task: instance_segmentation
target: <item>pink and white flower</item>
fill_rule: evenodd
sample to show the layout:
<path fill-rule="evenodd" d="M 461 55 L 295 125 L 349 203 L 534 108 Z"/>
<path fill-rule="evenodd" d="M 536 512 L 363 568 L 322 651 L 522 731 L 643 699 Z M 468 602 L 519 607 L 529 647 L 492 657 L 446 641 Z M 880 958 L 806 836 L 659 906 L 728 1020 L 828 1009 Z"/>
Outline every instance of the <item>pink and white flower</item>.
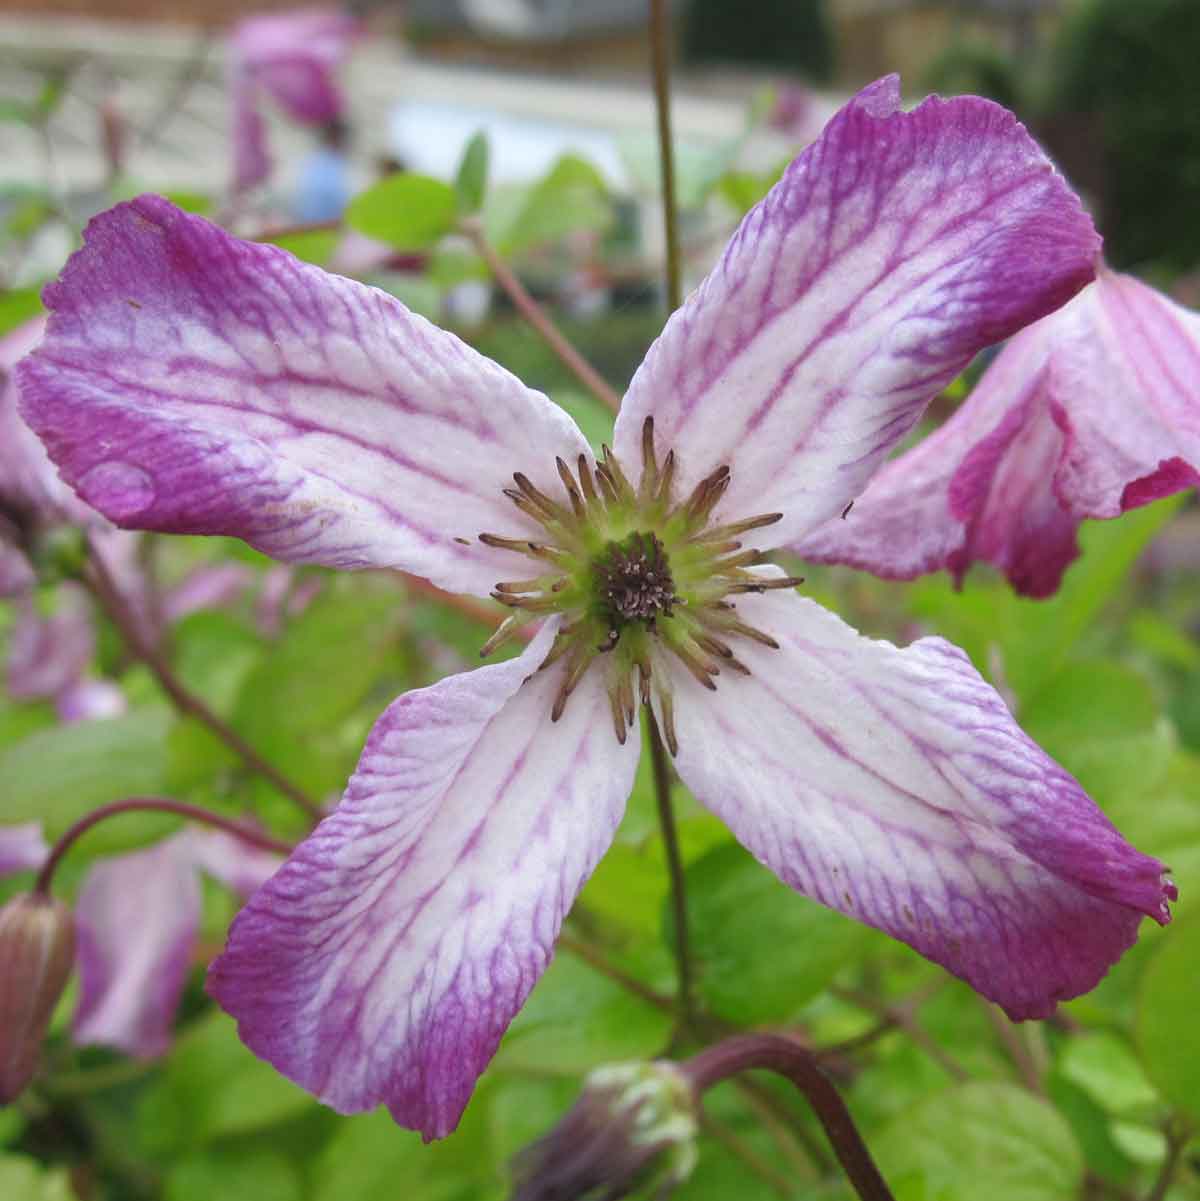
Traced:
<path fill-rule="evenodd" d="M 799 540 L 794 549 L 811 560 L 850 564 L 889 578 L 908 579 L 945 568 L 960 582 L 972 561 L 987 561 L 1005 574 L 1018 593 L 1043 598 L 1057 591 L 1065 568 L 1079 555 L 1077 529 L 1085 518 L 1109 518 L 1200 483 L 1200 317 L 1131 277 L 1101 269 L 1096 279 L 1067 305 L 1018 334 L 995 359 L 965 402 L 942 427 L 878 472 L 845 521 L 833 520 Z"/>
<path fill-rule="evenodd" d="M 235 193 L 245 192 L 266 180 L 272 171 L 265 122 L 260 106 L 264 92 L 296 123 L 312 126 L 326 125 L 342 115 L 346 103 L 336 83 L 336 70 L 363 29 L 360 19 L 343 10 L 317 8 L 254 16 L 239 22 L 229 37 L 229 75 L 232 107 Z"/>
<path fill-rule="evenodd" d="M 1000 699 L 955 647 L 931 637 L 904 649 L 862 637 L 760 561 L 765 547 L 795 543 L 846 508 L 944 385 L 982 348 L 1062 305 L 1092 278 L 1099 241 L 1074 197 L 1012 115 L 980 99 L 930 100 L 903 114 L 894 77 L 854 97 L 744 221 L 711 274 L 670 321 L 632 381 L 616 423 L 614 446 L 597 459 L 573 421 L 541 395 L 381 292 L 324 273 L 271 246 L 247 244 L 150 196 L 103 214 L 46 298 L 53 314 L 46 342 L 22 367 L 23 411 L 79 494 L 120 524 L 164 531 L 238 535 L 275 558 L 347 568 L 399 568 L 547 619 L 521 656 L 400 696 L 377 721 L 341 803 L 240 913 L 208 985 L 252 1049 L 343 1113 L 387 1105 L 397 1120 L 434 1138 L 452 1130 L 506 1027 L 549 961 L 564 914 L 615 834 L 639 755 L 636 701 L 651 703 L 685 784 L 790 886 L 910 943 L 1022 1019 L 1090 988 L 1134 940 L 1143 914 L 1165 923 L 1174 891 L 1161 864 L 1129 847 L 1076 782 L 1020 731 Z"/>

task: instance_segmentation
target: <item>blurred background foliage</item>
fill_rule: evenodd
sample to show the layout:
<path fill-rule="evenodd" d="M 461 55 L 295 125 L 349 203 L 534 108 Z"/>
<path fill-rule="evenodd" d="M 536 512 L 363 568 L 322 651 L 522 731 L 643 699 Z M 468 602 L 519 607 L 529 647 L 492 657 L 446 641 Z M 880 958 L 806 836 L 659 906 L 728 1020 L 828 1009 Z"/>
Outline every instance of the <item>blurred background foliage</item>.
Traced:
<path fill-rule="evenodd" d="M 781 1027 L 810 1043 L 842 1090 L 900 1201 L 1200 1201 L 1200 923 L 1190 908 L 1200 891 L 1200 539 L 1192 499 L 1176 498 L 1082 530 L 1085 550 L 1053 601 L 1021 601 L 995 575 L 977 568 L 958 592 L 941 576 L 905 585 L 803 564 L 806 591 L 870 635 L 904 643 L 933 632 L 962 645 L 1010 703 L 1026 730 L 1076 775 L 1133 843 L 1170 863 L 1182 893 L 1178 920 L 1164 931 L 1144 923 L 1140 942 L 1096 989 L 1047 1022 L 1013 1026 L 966 987 L 905 948 L 783 888 L 676 785 L 700 993 L 713 1027 Z M 644 765 L 616 842 L 574 908 L 557 958 L 512 1026 L 454 1137 L 426 1147 L 382 1113 L 344 1119 L 322 1108 L 248 1053 L 202 991 L 204 967 L 221 946 L 236 901 L 206 880 L 204 928 L 169 1054 L 147 1062 L 69 1041 L 70 994 L 57 1015 L 43 1076 L 18 1104 L 0 1111 L 0 1198 L 15 1201 L 500 1201 L 512 1155 L 558 1120 L 592 1066 L 662 1054 L 670 1039 L 673 930 L 649 773 Z M 684 86 L 723 88 L 745 112 L 744 129 L 678 147 L 690 277 L 699 278 L 736 219 L 765 192 L 801 142 L 787 131 L 761 141 L 785 86 L 806 79 L 847 91 L 876 71 L 911 65 L 910 81 L 947 92 L 980 92 L 1012 106 L 1047 141 L 1096 211 L 1112 260 L 1194 299 L 1200 250 L 1200 9 L 1195 0 L 1080 0 L 1073 4 L 696 3 L 678 8 Z M 628 186 L 620 190 L 586 152 L 564 151 L 532 179 L 496 183 L 476 142 L 452 174 L 392 170 L 353 200 L 345 225 L 383 248 L 363 267 L 338 264 L 346 227 L 294 228 L 266 203 L 252 233 L 387 288 L 563 404 L 598 447 L 612 420 L 496 288 L 475 246 L 456 233 L 462 217 L 477 215 L 493 246 L 619 393 L 662 325 L 658 265 L 637 205 L 655 200 L 657 163 L 651 143 L 629 135 L 619 146 Z M 185 616 L 170 630 L 171 659 L 186 685 L 312 794 L 337 795 L 376 716 L 397 693 L 471 666 L 499 613 L 469 614 L 395 576 L 300 570 L 287 587 L 311 599 L 263 625 L 272 565 L 233 541 L 147 537 L 142 557 L 156 589 L 166 590 L 199 568 L 238 562 L 249 576 L 235 600 Z M 96 805 L 130 794 L 161 793 L 260 821 L 288 837 L 305 829 L 292 803 L 244 769 L 204 727 L 175 713 L 108 623 L 99 620 L 95 671 L 120 685 L 131 708 L 125 717 L 61 726 L 50 703 L 0 697 L 0 821 L 41 821 L 51 839 Z M 710 1094 L 698 1168 L 680 1201 L 844 1201 L 848 1196 L 816 1122 L 792 1093 L 766 1078 Z M 99 192 L 65 192 L 39 181 L 2 184 L 0 335 L 40 310 L 36 290 L 74 242 L 82 218 L 141 185 L 128 169 Z M 0 120 L 43 136 L 75 120 L 69 75 L 26 63 Z M 157 841 L 178 823 L 144 813 L 101 824 L 73 851 L 62 876 L 69 892 L 96 859 Z M 519 56 L 520 46 L 448 31 L 436 6 L 411 5 L 428 53 Z M 183 207 L 223 217 L 218 186 L 173 191 Z M 936 402 L 931 421 L 944 417 L 968 389 L 972 374 Z M 61 585 L 44 580 L 36 600 L 45 613 L 64 603 Z M 6 657 L 16 610 L 0 604 L 0 658 Z M 50 227 L 62 234 L 58 260 L 42 246 Z M 0 881 L 2 899 L 29 880 Z"/>

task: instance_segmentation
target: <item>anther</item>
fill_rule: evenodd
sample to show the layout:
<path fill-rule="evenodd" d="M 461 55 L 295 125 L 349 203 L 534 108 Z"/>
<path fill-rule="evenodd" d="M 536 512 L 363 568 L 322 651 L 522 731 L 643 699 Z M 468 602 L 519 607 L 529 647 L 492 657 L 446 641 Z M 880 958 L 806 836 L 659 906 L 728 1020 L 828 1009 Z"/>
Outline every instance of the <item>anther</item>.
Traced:
<path fill-rule="evenodd" d="M 734 584 L 727 591 L 731 593 L 761 593 L 771 590 L 784 589 L 797 587 L 805 582 L 805 577 L 791 577 L 769 578 L 756 578 L 753 582 Z"/>
<path fill-rule="evenodd" d="M 639 500 L 644 505 L 648 503 L 657 490 L 658 482 L 658 469 L 654 445 L 654 422 L 652 416 L 646 416 L 642 429 L 642 446 L 643 468 L 639 488 Z"/>
<path fill-rule="evenodd" d="M 582 453 L 578 456 L 577 465 L 578 475 L 585 498 L 589 504 L 596 504 L 599 500 L 586 455 Z"/>
<path fill-rule="evenodd" d="M 591 656 L 585 652 L 577 654 L 575 658 L 569 664 L 565 678 L 553 704 L 551 712 L 551 721 L 556 722 L 560 719 L 565 708 L 567 701 L 589 666 Z"/>
<path fill-rule="evenodd" d="M 659 707 L 662 721 L 662 734 L 672 757 L 677 756 L 679 747 L 674 718 L 674 709 L 672 696 L 669 692 L 659 689 L 658 694 Z"/>
<path fill-rule="evenodd" d="M 520 614 L 514 613 L 504 619 L 482 646 L 479 652 L 480 658 L 485 658 L 509 640 L 521 626 L 525 619 Z"/>
<path fill-rule="evenodd" d="M 703 529 L 689 539 L 690 543 L 706 544 L 736 537 L 743 533 L 775 524 L 782 519 L 783 513 L 768 513 L 740 521 Z"/>
<path fill-rule="evenodd" d="M 661 471 L 658 490 L 655 499 L 656 504 L 666 506 L 670 500 L 675 470 L 676 462 L 674 451 L 670 449 L 665 459 Z"/>
<path fill-rule="evenodd" d="M 556 465 L 559 476 L 567 492 L 575 517 L 581 520 L 585 515 L 585 508 L 582 495 L 576 482 L 570 471 L 569 467 L 561 457 L 556 457 Z"/>
<path fill-rule="evenodd" d="M 521 472 L 514 472 L 513 478 L 522 494 L 527 498 L 529 502 L 543 511 L 548 518 L 559 520 L 566 516 L 565 510 L 557 503 L 543 493 Z"/>
<path fill-rule="evenodd" d="M 635 501 L 635 494 L 617 459 L 608 444 L 602 444 L 602 454 L 605 466 L 611 478 L 619 498 L 628 503 Z"/>

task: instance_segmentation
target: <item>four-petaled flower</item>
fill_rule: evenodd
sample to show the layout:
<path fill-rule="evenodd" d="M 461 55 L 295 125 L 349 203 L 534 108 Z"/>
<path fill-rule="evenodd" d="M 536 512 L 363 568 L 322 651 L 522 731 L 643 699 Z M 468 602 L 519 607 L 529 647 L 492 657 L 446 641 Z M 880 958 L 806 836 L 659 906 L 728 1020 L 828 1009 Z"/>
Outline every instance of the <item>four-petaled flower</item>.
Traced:
<path fill-rule="evenodd" d="M 801 541 L 795 549 L 813 560 L 851 564 L 886 577 L 907 579 L 946 567 L 960 581 L 973 560 L 985 560 L 1004 572 L 1017 591 L 1038 598 L 1057 592 L 1064 570 L 1078 556 L 1077 530 L 1083 519 L 1111 517 L 1200 483 L 1200 318 L 1133 278 L 1101 268 L 1096 280 L 1065 306 L 1017 335 L 995 359 L 967 400 L 941 428 L 879 472 L 844 522 L 830 522 Z"/>
<path fill-rule="evenodd" d="M 981 348 L 1060 306 L 1092 278 L 1099 241 L 1076 200 L 1011 114 L 979 98 L 931 99 L 906 115 L 893 77 L 854 97 L 744 221 L 713 272 L 670 321 L 630 384 L 609 450 L 596 459 L 573 422 L 545 398 L 382 293 L 321 272 L 272 247 L 246 244 L 149 196 L 100 216 L 46 300 L 53 313 L 46 342 L 22 367 L 23 411 L 79 494 L 118 523 L 156 530 L 237 535 L 282 560 L 413 571 L 446 588 L 492 596 L 546 622 L 521 655 L 401 696 L 379 718 L 340 804 L 241 912 L 208 984 L 251 1048 L 343 1113 L 386 1103 L 397 1120 L 434 1138 L 451 1131 L 509 1022 L 548 963 L 563 918 L 618 826 L 638 758 L 637 700 L 651 703 L 685 784 L 791 887 L 906 941 L 1021 1017 L 1041 1016 L 1094 984 L 1134 939 L 1143 913 L 1165 923 L 1174 890 L 1159 863 L 1130 848 L 1074 780 L 1020 732 L 1000 699 L 955 647 L 931 637 L 904 649 L 864 638 L 792 589 L 761 549 L 794 542 L 846 508 L 941 387 Z"/>

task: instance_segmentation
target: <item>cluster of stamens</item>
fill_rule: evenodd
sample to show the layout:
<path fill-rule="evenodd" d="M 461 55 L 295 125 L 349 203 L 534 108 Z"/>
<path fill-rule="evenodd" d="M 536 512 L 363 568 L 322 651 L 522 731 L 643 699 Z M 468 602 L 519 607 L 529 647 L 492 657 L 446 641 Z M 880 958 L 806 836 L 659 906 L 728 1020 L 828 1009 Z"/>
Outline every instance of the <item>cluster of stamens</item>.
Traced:
<path fill-rule="evenodd" d="M 566 501 L 550 498 L 519 471 L 513 475 L 514 487 L 504 491 L 516 507 L 542 527 L 544 535 L 533 540 L 480 533 L 483 544 L 524 554 L 536 562 L 541 572 L 532 578 L 498 583 L 492 597 L 515 610 L 480 650 L 485 656 L 509 638 L 530 615 L 563 614 L 565 621 L 542 668 L 565 658 L 566 668 L 551 711 L 552 721 L 561 717 L 570 696 L 592 663 L 602 655 L 615 733 L 622 744 L 636 717 L 636 705 L 657 698 L 665 738 L 673 755 L 677 750 L 672 694 L 662 672 L 652 667 L 661 650 L 673 654 L 702 685 L 712 690 L 723 667 L 749 674 L 729 643 L 741 637 L 775 649 L 779 644 L 768 634 L 743 622 L 729 596 L 792 587 L 803 581 L 795 577 L 765 576 L 748 570 L 765 561 L 762 551 L 743 548 L 738 536 L 781 520 L 781 513 L 766 513 L 735 522 L 711 524 L 711 516 L 731 483 L 730 469 L 723 465 L 701 480 L 684 500 L 674 497 L 676 462 L 673 450 L 659 463 L 655 452 L 653 418 L 647 418 L 642 429 L 642 476 L 636 489 L 607 445 L 596 463 L 581 453 L 573 470 L 561 457 L 556 461 Z"/>

